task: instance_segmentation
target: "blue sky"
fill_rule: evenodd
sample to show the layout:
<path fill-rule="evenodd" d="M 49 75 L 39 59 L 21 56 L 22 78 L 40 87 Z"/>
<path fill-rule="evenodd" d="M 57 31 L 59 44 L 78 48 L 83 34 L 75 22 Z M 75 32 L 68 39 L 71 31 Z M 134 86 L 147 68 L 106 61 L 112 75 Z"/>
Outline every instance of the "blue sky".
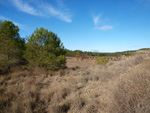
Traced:
<path fill-rule="evenodd" d="M 58 35 L 66 48 L 72 50 L 94 51 L 99 52 L 112 52 L 130 50 L 134 50 L 142 48 L 146 48 L 150 47 L 150 0 L 0 0 L 0 20 L 10 20 L 14 22 L 20 29 L 20 36 L 24 38 L 32 34 L 36 28 L 44 27 L 45 28 L 52 31 Z"/>

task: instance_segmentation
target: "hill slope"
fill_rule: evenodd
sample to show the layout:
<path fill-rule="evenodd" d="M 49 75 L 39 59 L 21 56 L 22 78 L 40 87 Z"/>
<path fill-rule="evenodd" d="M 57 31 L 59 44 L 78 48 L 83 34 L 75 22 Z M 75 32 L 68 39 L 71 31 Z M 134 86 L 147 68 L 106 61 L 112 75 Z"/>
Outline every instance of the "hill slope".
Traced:
<path fill-rule="evenodd" d="M 149 113 L 150 111 L 150 64 L 150 55 L 147 54 L 143 55 L 138 55 L 130 57 L 128 59 L 120 61 L 115 63 L 111 63 L 105 66 L 90 66 L 86 68 L 75 69 L 77 68 L 62 70 L 58 72 L 47 72 L 41 69 L 37 69 L 30 71 L 24 70 L 12 73 L 6 76 L 0 76 L 0 112 L 13 112 L 20 113 L 18 112 L 35 113 L 82 113 L 129 113 Z"/>

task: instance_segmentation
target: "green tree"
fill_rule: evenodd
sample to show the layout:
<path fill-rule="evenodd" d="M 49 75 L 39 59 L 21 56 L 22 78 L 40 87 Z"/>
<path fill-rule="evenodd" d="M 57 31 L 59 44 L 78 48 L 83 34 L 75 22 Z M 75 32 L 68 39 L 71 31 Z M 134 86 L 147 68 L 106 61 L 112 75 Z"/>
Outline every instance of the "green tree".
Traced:
<path fill-rule="evenodd" d="M 3 68 L 7 67 L 9 70 L 12 64 L 13 65 L 19 63 L 21 60 L 23 55 L 23 51 L 25 48 L 25 40 L 21 38 L 20 37 L 18 31 L 19 33 L 19 29 L 17 25 L 16 27 L 13 22 L 9 21 L 0 21 L 0 65 L 1 69 L 3 66 Z"/>
<path fill-rule="evenodd" d="M 64 68 L 66 63 L 65 52 L 65 50 L 63 44 L 58 36 L 52 32 L 47 30 L 42 27 L 39 29 L 37 28 L 31 36 L 27 38 L 27 42 L 26 47 L 25 57 L 28 61 L 30 66 L 34 66 L 43 67 L 47 69 L 55 69 Z"/>

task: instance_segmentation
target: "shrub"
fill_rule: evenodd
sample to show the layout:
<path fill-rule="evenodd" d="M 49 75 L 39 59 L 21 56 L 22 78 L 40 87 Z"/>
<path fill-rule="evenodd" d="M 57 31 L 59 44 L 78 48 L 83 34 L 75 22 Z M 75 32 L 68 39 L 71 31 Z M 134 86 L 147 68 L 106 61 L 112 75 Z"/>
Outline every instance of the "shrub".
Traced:
<path fill-rule="evenodd" d="M 101 57 L 97 57 L 95 61 L 95 64 L 98 65 L 100 64 L 103 65 L 107 64 L 109 60 L 107 59 L 105 59 Z"/>
<path fill-rule="evenodd" d="M 34 32 L 27 40 L 26 48 L 25 57 L 28 61 L 30 66 L 35 67 L 37 66 L 42 68 L 51 69 L 55 70 L 60 68 L 64 68 L 66 63 L 65 52 L 64 48 L 63 43 L 62 44 L 59 37 L 58 39 L 58 36 L 52 32 L 47 30 L 42 27 L 39 29 L 37 28 Z"/>

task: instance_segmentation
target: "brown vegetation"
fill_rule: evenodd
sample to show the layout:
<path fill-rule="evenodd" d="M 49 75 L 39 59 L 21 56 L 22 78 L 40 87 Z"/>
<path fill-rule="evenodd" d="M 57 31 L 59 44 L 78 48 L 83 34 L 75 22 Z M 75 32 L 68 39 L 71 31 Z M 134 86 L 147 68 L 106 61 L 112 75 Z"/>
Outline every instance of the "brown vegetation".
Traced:
<path fill-rule="evenodd" d="M 63 70 L 60 70 L 56 72 L 52 71 L 46 71 L 41 69 L 37 69 L 28 71 L 22 69 L 8 75 L 4 75 L 0 76 L 0 112 L 8 113 L 6 112 L 15 113 L 23 113 L 21 112 L 30 113 L 107 113 L 149 113 L 150 111 L 150 55 L 145 54 L 143 55 L 139 55 L 133 56 L 125 60 L 115 62 L 111 62 L 104 66 L 100 65 L 95 66 L 87 64 L 85 67 L 81 65 L 81 68 L 76 67 Z"/>

